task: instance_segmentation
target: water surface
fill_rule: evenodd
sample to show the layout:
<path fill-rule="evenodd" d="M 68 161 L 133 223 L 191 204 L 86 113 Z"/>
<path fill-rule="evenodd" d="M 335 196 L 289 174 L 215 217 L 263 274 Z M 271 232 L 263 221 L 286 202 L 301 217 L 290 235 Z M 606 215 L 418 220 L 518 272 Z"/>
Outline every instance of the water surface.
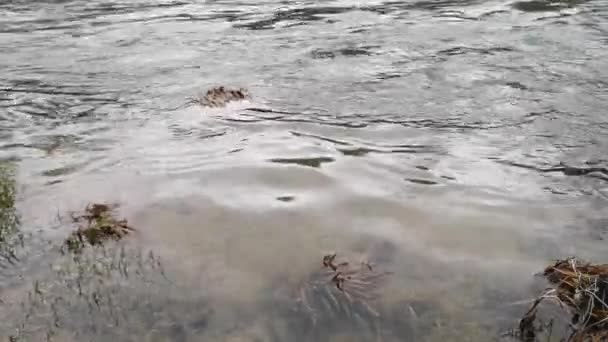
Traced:
<path fill-rule="evenodd" d="M 601 172 L 578 176 L 543 171 L 562 164 L 575 167 L 608 167 L 608 4 L 604 1 L 325 1 L 14 1 L 0 4 L 0 157 L 16 165 L 21 229 L 28 235 L 18 264 L 1 264 L 2 316 L 14 317 L 5 323 L 3 338 L 21 327 L 32 338 L 66 340 L 278 341 L 411 340 L 493 340 L 513 326 L 540 285 L 533 275 L 553 259 L 575 254 L 599 262 L 607 262 L 608 175 Z M 125 242 L 125 257 L 141 268 L 135 249 L 150 250 L 162 258 L 163 274 L 155 267 L 150 277 L 114 275 L 110 286 L 92 287 L 85 301 L 62 285 L 73 262 L 41 241 L 62 242 L 71 227 L 57 220 L 58 213 L 77 210 L 94 201 L 119 202 L 122 213 L 139 231 Z M 374 304 L 381 317 L 376 322 L 325 311 L 327 320 L 309 325 L 307 314 L 293 309 L 294 290 L 321 267 L 321 257 L 330 250 L 354 260 L 369 259 L 393 273 Z M 247 87 L 253 99 L 218 109 L 200 108 L 189 100 L 214 85 Z M 42 305 L 31 294 L 35 280 L 44 287 Z M 24 320 L 28 306 L 37 307 L 35 318 Z M 110 300 L 94 306 L 96 295 Z"/>

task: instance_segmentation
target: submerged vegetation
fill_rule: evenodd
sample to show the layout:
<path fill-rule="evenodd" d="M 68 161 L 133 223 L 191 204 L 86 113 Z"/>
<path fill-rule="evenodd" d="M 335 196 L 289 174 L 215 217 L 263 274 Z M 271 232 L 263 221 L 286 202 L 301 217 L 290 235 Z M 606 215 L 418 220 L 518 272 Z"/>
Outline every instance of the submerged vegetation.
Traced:
<path fill-rule="evenodd" d="M 388 279 L 390 272 L 380 270 L 376 265 L 368 262 L 352 263 L 345 258 L 338 259 L 336 253 L 323 255 L 321 268 L 312 272 L 301 281 L 289 287 L 289 300 L 283 302 L 279 298 L 278 303 L 291 303 L 290 308 L 294 330 L 300 330 L 299 334 L 314 340 L 323 339 L 319 334 L 323 332 L 330 332 L 351 331 L 358 328 L 362 328 L 361 333 L 372 333 L 377 336 L 367 336 L 371 338 L 377 338 L 381 333 L 379 328 L 380 312 L 374 305 L 375 301 L 379 298 L 383 287 Z"/>
<path fill-rule="evenodd" d="M 117 241 L 136 230 L 125 220 L 118 218 L 113 204 L 94 203 L 86 206 L 82 212 L 70 214 L 70 223 L 77 226 L 63 242 L 61 250 L 66 253 L 51 262 L 51 271 L 32 281 L 29 291 L 16 297 L 11 295 L 0 299 L 6 311 L 0 313 L 0 337 L 13 341 L 79 339 L 109 340 L 137 336 L 148 338 L 166 337 L 171 340 L 185 340 L 186 336 L 205 336 L 216 333 L 206 330 L 209 321 L 215 317 L 209 300 L 198 288 L 192 293 L 162 289 L 175 284 L 166 275 L 159 258 L 151 251 L 147 254 L 134 250 L 127 245 L 107 244 L 106 241 Z M 277 341 L 288 335 L 296 335 L 296 340 L 323 340 L 328 336 L 356 336 L 362 340 L 384 340 L 384 336 L 394 337 L 415 336 L 434 341 L 456 336 L 455 326 L 442 327 L 437 321 L 419 323 L 441 315 L 439 308 L 424 317 L 424 304 L 418 314 L 411 305 L 399 303 L 384 308 L 378 300 L 391 273 L 383 270 L 382 260 L 379 266 L 370 262 L 352 262 L 333 253 L 322 256 L 320 268 L 285 286 L 279 281 L 278 292 L 288 297 L 272 297 L 273 310 L 286 320 L 284 334 L 277 324 L 268 330 L 278 330 L 270 340 Z M 552 286 L 539 296 L 520 321 L 517 336 L 525 342 L 565 341 L 570 342 L 608 342 L 608 264 L 590 264 L 573 257 L 552 263 L 542 273 Z M 13 168 L 8 164 L 0 164 L 0 265 L 20 265 L 15 246 L 25 243 L 19 227 L 20 222 L 15 205 L 16 185 Z M 544 325 L 538 313 L 546 299 L 556 303 L 572 316 L 565 339 L 553 333 L 553 321 Z M 465 333 L 469 339 L 484 341 L 483 331 L 474 327 Z M 224 332 L 245 336 L 252 327 L 245 325 L 234 331 L 233 327 Z M 417 331 L 418 325 L 428 328 Z"/>
<path fill-rule="evenodd" d="M 344 313 L 347 317 L 358 314 L 370 317 L 375 317 L 379 316 L 378 312 L 370 305 L 373 300 L 377 299 L 379 289 L 384 283 L 389 272 L 378 271 L 369 262 L 363 262 L 359 265 L 352 265 L 346 260 L 336 262 L 336 253 L 325 255 L 322 262 L 324 268 L 321 272 L 313 274 L 309 280 L 300 286 L 298 300 L 310 314 L 312 321 L 316 322 L 317 316 L 323 307 L 315 305 L 315 301 L 327 301 L 331 310 Z"/>
<path fill-rule="evenodd" d="M 179 296 L 184 292 L 170 292 L 163 289 L 173 284 L 167 280 L 160 258 L 151 251 L 145 252 L 122 246 L 108 244 L 82 250 L 78 256 L 69 254 L 59 258 L 52 263 L 50 272 L 40 278 L 34 280 L 24 289 L 24 293 L 7 299 L 4 305 L 7 315 L 0 322 L 0 341 L 76 341 L 85 340 L 90 341 L 129 340 L 129 336 L 146 336 L 153 333 L 155 337 L 162 336 L 168 340 L 172 339 L 175 328 L 167 323 L 167 316 L 182 312 L 186 312 L 193 321 L 175 322 L 195 329 L 202 327 L 198 322 L 206 317 L 205 304 L 202 300 L 193 301 L 194 296 L 188 301 Z M 164 296 L 157 296 L 160 291 L 164 292 Z"/>
<path fill-rule="evenodd" d="M 0 162 L 0 258 L 12 264 L 17 258 L 15 250 L 16 245 L 23 243 L 23 237 L 19 229 L 19 217 L 15 207 L 16 185 L 13 165 L 6 162 Z"/>
<path fill-rule="evenodd" d="M 570 327 L 572 331 L 566 341 L 571 342 L 593 342 L 608 341 L 608 264 L 592 264 L 573 257 L 562 260 L 559 260 L 545 269 L 543 274 L 553 287 L 546 290 L 537 298 L 520 322 L 520 338 L 527 342 L 540 341 L 537 334 L 545 330 L 543 325 L 536 322 L 539 305 L 546 299 L 554 301 L 571 314 L 571 320 Z"/>
<path fill-rule="evenodd" d="M 83 214 L 76 215 L 72 215 L 73 222 L 81 225 L 65 240 L 65 246 L 70 252 L 79 253 L 87 244 L 94 245 L 98 245 L 109 239 L 118 240 L 122 238 L 135 229 L 131 228 L 125 219 L 120 220 L 116 218 L 113 212 L 114 206 L 96 203 L 88 205 L 85 209 Z"/>
<path fill-rule="evenodd" d="M 52 241 L 26 240 L 45 260 L 38 258 L 17 258 L 13 248 L 15 242 L 21 234 L 18 228 L 19 222 L 15 207 L 15 182 L 9 168 L 2 168 L 1 189 L 1 239 L 0 249 L 3 261 L 9 261 L 14 269 L 28 269 L 30 263 L 37 263 L 36 276 L 20 282 L 7 280 L 0 303 L 0 341 L 26 341 L 97 340 L 123 339 L 129 336 L 163 336 L 169 339 L 175 338 L 176 330 L 184 326 L 195 333 L 204 327 L 208 313 L 204 299 L 194 295 L 182 299 L 183 291 L 171 292 L 163 289 L 173 284 L 169 280 L 159 257 L 150 250 L 146 252 L 132 248 L 128 245 L 106 244 L 105 241 L 120 239 L 133 230 L 126 221 L 116 218 L 114 205 L 100 204 L 89 204 L 83 212 L 71 215 L 71 222 L 79 225 L 61 245 L 63 254 L 51 255 L 58 249 L 44 247 L 57 245 Z M 185 312 L 193 319 L 178 323 L 170 317 Z M 20 272 L 0 275 L 21 278 Z M 85 248 L 88 244 L 96 248 Z"/>

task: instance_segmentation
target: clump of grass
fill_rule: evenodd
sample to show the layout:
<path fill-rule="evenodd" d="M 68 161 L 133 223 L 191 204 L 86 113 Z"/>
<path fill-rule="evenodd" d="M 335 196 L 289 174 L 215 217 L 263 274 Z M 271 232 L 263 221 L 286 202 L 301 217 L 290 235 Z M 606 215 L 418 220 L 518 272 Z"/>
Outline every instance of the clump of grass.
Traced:
<path fill-rule="evenodd" d="M 76 215 L 72 215 L 73 222 L 81 225 L 65 240 L 65 246 L 69 252 L 78 253 L 88 244 L 91 245 L 99 245 L 108 240 L 120 240 L 135 229 L 130 227 L 125 219 L 120 220 L 116 218 L 113 210 L 115 206 L 104 204 L 95 203 L 87 206 L 82 214 Z"/>
<path fill-rule="evenodd" d="M 14 169 L 11 164 L 4 162 L 0 162 L 0 256 L 11 263 L 17 259 L 14 248 L 17 242 L 22 242 L 23 238 L 19 230 L 20 220 L 15 206 L 16 188 L 16 183 L 14 175 Z"/>
<path fill-rule="evenodd" d="M 608 264 L 592 264 L 572 257 L 563 260 L 559 260 L 545 269 L 543 274 L 553 286 L 542 293 L 536 300 L 520 322 L 520 337 L 526 341 L 535 341 L 536 337 L 534 324 L 538 307 L 543 300 L 548 299 L 556 301 L 562 308 L 566 308 L 572 314 L 572 332 L 567 341 L 572 342 L 585 342 L 608 341 Z"/>
<path fill-rule="evenodd" d="M 202 94 L 197 98 L 194 101 L 205 107 L 224 107 L 227 103 L 235 101 L 240 101 L 245 100 L 250 98 L 250 95 L 247 89 L 243 88 L 229 88 L 222 86 L 209 89 L 206 93 Z"/>

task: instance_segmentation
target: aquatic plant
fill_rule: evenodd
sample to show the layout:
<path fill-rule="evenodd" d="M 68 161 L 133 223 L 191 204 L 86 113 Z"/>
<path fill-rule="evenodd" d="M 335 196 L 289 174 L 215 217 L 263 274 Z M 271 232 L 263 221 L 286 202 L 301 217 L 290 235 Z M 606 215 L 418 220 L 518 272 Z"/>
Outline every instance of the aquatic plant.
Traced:
<path fill-rule="evenodd" d="M 142 337 L 150 334 L 168 340 L 178 340 L 176 327 L 196 332 L 203 328 L 209 313 L 204 296 L 181 289 L 175 291 L 174 284 L 167 276 L 160 258 L 150 250 L 146 251 L 123 245 L 108 244 L 82 250 L 78 255 L 71 254 L 62 256 L 51 264 L 51 272 L 39 274 L 23 292 L 14 292 L 12 298 L 2 307 L 6 314 L 0 322 L 0 340 L 17 341 L 58 341 L 67 335 L 72 340 L 102 341 L 115 340 L 130 340 L 130 336 Z"/>
<path fill-rule="evenodd" d="M 525 341 L 536 341 L 536 333 L 538 329 L 535 324 L 538 307 L 545 299 L 553 300 L 571 313 L 572 319 L 571 326 L 572 332 L 566 341 L 571 342 L 591 342 L 608 341 L 608 264 L 592 264 L 573 257 L 557 261 L 553 264 L 545 268 L 543 274 L 553 287 L 543 292 L 536 300 L 520 321 L 519 337 Z"/>
<path fill-rule="evenodd" d="M 15 251 L 15 246 L 19 243 L 23 244 L 23 237 L 19 230 L 20 220 L 15 206 L 16 184 L 13 165 L 5 162 L 0 162 L 0 257 L 11 263 L 17 259 Z"/>
<path fill-rule="evenodd" d="M 83 214 L 77 215 L 72 214 L 72 222 L 82 224 L 65 240 L 65 246 L 69 251 L 79 253 L 87 243 L 91 245 L 98 245 L 109 239 L 118 240 L 122 238 L 135 229 L 130 227 L 125 219 L 119 220 L 114 216 L 113 210 L 116 206 L 96 203 L 88 205 L 85 209 Z"/>
<path fill-rule="evenodd" d="M 193 101 L 205 107 L 223 107 L 228 103 L 234 101 L 239 101 L 249 99 L 250 95 L 247 89 L 243 88 L 234 89 L 223 87 L 225 86 L 220 86 L 209 89 L 206 93 L 201 95 Z"/>
<path fill-rule="evenodd" d="M 362 262 L 358 264 L 352 264 L 346 260 L 336 260 L 336 253 L 324 255 L 322 262 L 322 269 L 311 274 L 305 281 L 301 282 L 297 289 L 296 300 L 299 308 L 303 309 L 313 326 L 317 325 L 320 321 L 326 322 L 335 319 L 354 319 L 365 322 L 375 321 L 380 315 L 372 305 L 373 301 L 378 298 L 381 287 L 385 282 L 390 272 L 376 270 L 375 266 L 368 262 Z"/>

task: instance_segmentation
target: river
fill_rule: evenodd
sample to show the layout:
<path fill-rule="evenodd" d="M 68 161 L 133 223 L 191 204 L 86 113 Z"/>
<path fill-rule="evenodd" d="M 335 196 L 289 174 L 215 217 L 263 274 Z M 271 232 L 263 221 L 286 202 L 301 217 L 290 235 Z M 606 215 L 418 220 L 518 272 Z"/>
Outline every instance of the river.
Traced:
<path fill-rule="evenodd" d="M 533 276 L 554 259 L 575 255 L 598 262 L 608 261 L 608 174 L 600 170 L 608 166 L 608 1 L 508 1 L 480 0 L 364 1 L 341 0 L 295 1 L 45 0 L 3 0 L 0 5 L 0 158 L 16 166 L 17 205 L 25 238 L 19 262 L 0 265 L 0 317 L 9 317 L 1 337 L 20 335 L 26 340 L 115 341 L 491 341 L 513 327 L 542 284 Z M 62 258 L 43 241 L 61 242 L 73 228 L 56 221 L 59 214 L 82 209 L 89 202 L 115 202 L 137 232 L 123 241 L 127 247 L 150 250 L 162 259 L 164 271 L 152 281 L 122 280 L 112 286 L 110 309 L 65 299 L 49 264 Z M 293 310 L 296 285 L 320 267 L 323 255 L 332 251 L 356 261 L 365 258 L 392 272 L 374 304 L 379 317 L 370 325 L 364 309 L 347 315 L 322 302 L 315 309 L 324 321 L 306 320 L 310 313 Z M 189 100 L 218 85 L 248 88 L 252 99 L 219 108 L 203 108 Z M 23 319 L 31 287 L 48 298 L 36 319 Z M 564 167 L 598 168 L 600 172 L 573 175 Z"/>

